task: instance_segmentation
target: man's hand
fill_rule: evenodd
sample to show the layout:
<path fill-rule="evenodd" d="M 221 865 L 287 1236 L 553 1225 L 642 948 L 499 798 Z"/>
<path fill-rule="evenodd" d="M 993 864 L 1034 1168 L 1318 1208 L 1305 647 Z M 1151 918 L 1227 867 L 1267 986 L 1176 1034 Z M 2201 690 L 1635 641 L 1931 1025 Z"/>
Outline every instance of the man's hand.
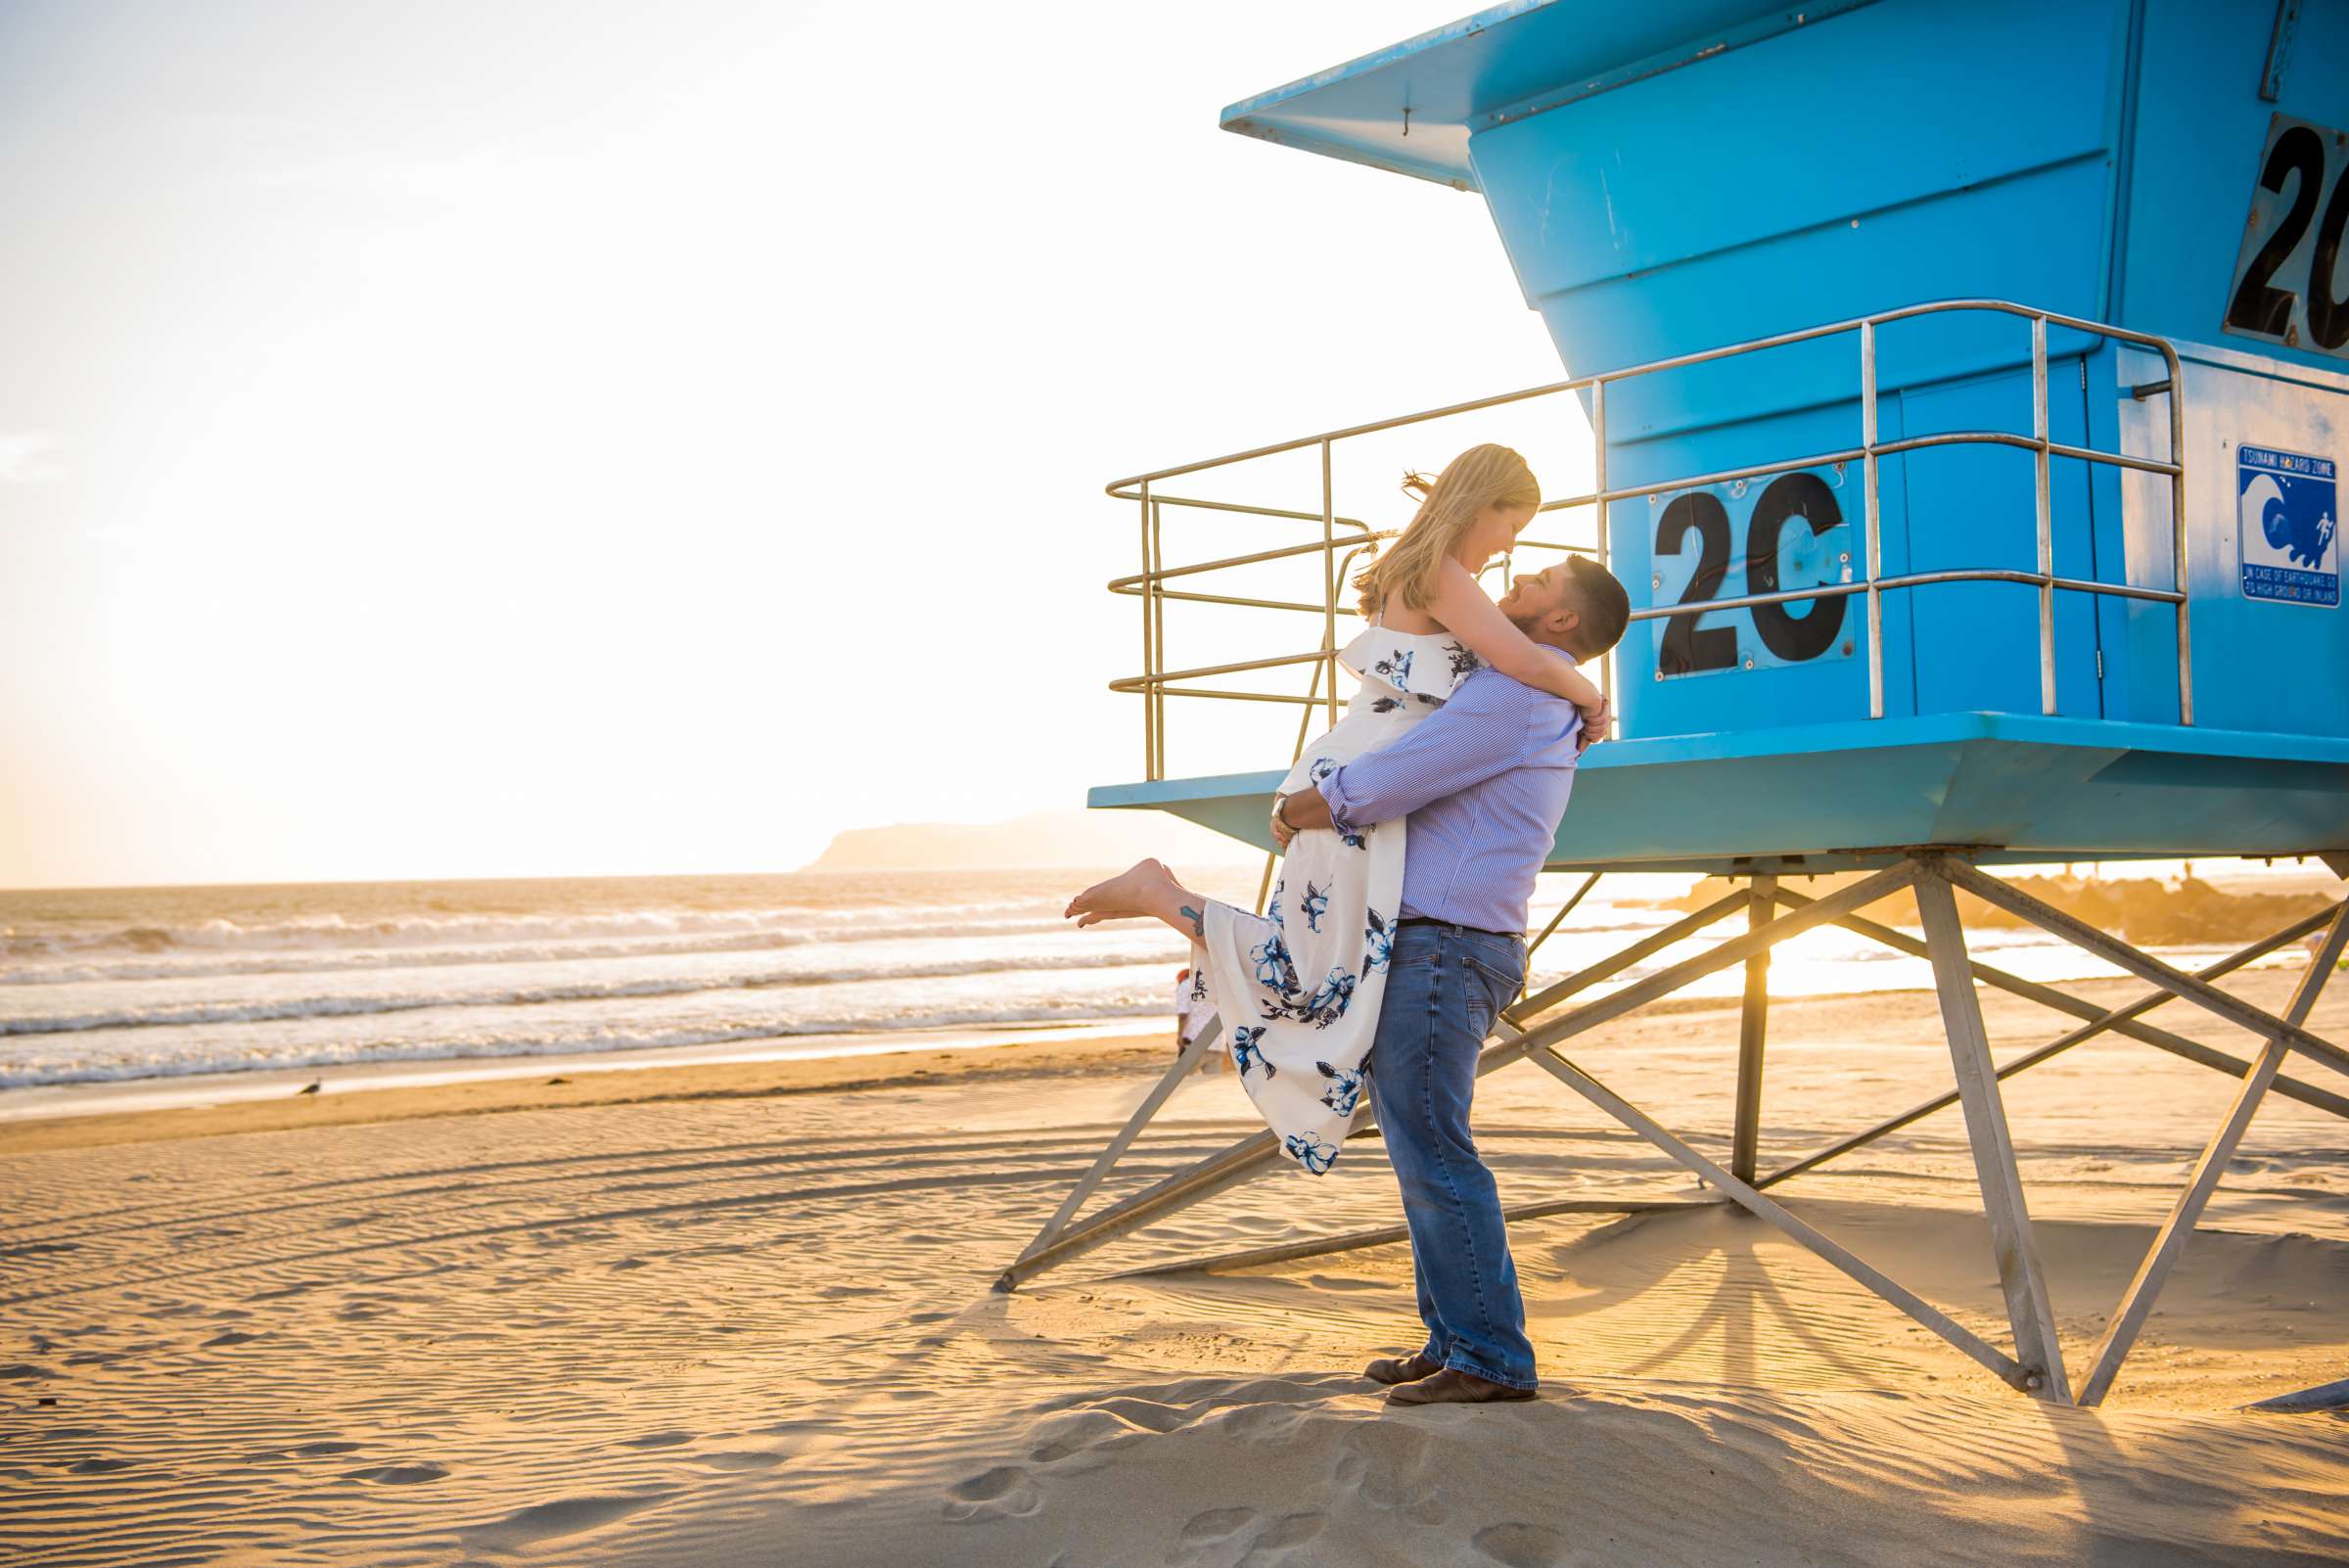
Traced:
<path fill-rule="evenodd" d="M 1272 811 L 1268 820 L 1269 832 L 1279 850 L 1285 853 L 1295 832 L 1282 817 L 1282 807 L 1287 797 L 1276 795 Z"/>

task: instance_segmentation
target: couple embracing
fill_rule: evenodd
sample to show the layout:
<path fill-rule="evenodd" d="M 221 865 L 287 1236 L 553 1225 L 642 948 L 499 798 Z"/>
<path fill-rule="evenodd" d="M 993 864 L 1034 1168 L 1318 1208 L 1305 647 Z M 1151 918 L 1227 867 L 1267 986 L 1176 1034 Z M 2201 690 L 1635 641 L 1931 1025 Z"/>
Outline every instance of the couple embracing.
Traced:
<path fill-rule="evenodd" d="M 1408 528 L 1355 582 L 1368 625 L 1339 656 L 1361 682 L 1342 720 L 1308 747 L 1277 794 L 1271 827 L 1286 855 L 1264 916 L 1197 896 L 1152 859 L 1078 895 L 1067 909 L 1080 925 L 1131 916 L 1158 918 L 1193 942 L 1194 990 L 1223 1020 L 1242 1085 L 1301 1171 L 1327 1172 L 1365 1100 L 1374 1112 L 1403 1195 L 1426 1343 L 1412 1356 L 1372 1361 L 1366 1371 L 1398 1405 L 1534 1398 L 1537 1371 L 1495 1183 L 1473 1145 L 1468 1118 L 1483 1039 L 1523 984 L 1528 901 L 1568 802 L 1579 754 L 1612 722 L 1605 698 L 1579 668 L 1615 646 L 1629 619 L 1628 594 L 1605 569 L 1581 556 L 1516 580 L 1497 605 L 1475 576 L 1509 548 L 1539 508 L 1540 486 L 1516 451 L 1486 444 L 1461 453 L 1435 482 L 1405 481 L 1423 502 Z"/>

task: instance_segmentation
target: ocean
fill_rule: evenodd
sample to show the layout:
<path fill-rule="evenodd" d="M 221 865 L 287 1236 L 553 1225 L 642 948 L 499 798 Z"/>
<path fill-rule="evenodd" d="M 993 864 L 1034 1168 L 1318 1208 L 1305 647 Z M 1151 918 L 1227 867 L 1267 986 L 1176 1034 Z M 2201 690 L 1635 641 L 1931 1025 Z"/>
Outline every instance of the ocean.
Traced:
<path fill-rule="evenodd" d="M 1167 1023 L 1185 945 L 1165 930 L 1139 921 L 1073 931 L 1059 913 L 1083 871 L 743 875 L 0 892 L 0 1092 L 33 1086 L 391 1062 L 480 1061 L 731 1045 L 772 1055 L 833 1055 L 869 1050 L 910 1031 L 995 1031 L 1127 1019 Z M 1771 981 L 1778 995 L 1930 986 L 1926 965 L 1830 929 L 1778 948 Z M 1679 916 L 1643 901 L 1606 902 L 1604 882 L 1535 959 L 1537 984 L 1568 972 Z M 2031 931 L 1977 932 L 1976 952 L 2033 978 L 2050 981 L 2115 972 Z M 1232 869 L 1196 879 L 1214 896 L 1251 902 L 1256 875 Z M 1543 923 L 1577 879 L 1549 877 L 1534 916 Z M 1691 988 L 1695 994 L 1731 994 L 1742 982 L 1734 968 Z M 1613 984 L 1627 984 L 1698 948 L 1673 948 Z M 2196 949 L 2165 949 L 2182 963 L 2210 956 Z"/>

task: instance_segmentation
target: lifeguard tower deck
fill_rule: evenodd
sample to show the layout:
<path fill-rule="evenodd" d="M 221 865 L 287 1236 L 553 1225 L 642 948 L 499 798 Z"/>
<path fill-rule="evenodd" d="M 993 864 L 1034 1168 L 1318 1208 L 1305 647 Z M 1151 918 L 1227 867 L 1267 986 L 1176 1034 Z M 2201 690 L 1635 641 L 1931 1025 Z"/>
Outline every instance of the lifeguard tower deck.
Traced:
<path fill-rule="evenodd" d="M 1680 868 L 1741 879 L 1713 906 L 1520 1002 L 1488 1047 L 1486 1071 L 1525 1056 L 2015 1385 L 2057 1400 L 2101 1400 L 2248 1120 L 2269 1088 L 2348 1116 L 2349 1099 L 2280 1072 L 2291 1054 L 2349 1073 L 2349 1053 L 2300 1028 L 2349 939 L 2349 917 L 2329 911 L 2191 977 L 1987 875 L 1984 864 L 2195 855 L 2318 856 L 2349 872 L 2349 619 L 2341 606 L 2336 465 L 2349 455 L 2349 0 L 2202 6 L 2168 0 L 1936 5 L 1924 0 L 1836 0 L 1802 11 L 1724 0 L 1631 8 L 1519 0 L 1227 109 L 1225 129 L 1480 194 L 1568 372 L 1556 383 L 1165 468 L 1109 486 L 1138 516 L 1142 570 L 1110 585 L 1141 600 L 1143 669 L 1113 683 L 1144 706 L 1140 776 L 1094 789 L 1094 807 L 1166 809 L 1263 848 L 1276 766 L 1170 776 L 1173 705 L 1300 705 L 1298 735 L 1336 715 L 1352 569 L 1382 532 L 1339 495 L 1351 452 L 1416 437 L 1423 467 L 1532 420 L 1589 454 L 1520 552 L 1584 550 L 1631 588 L 1635 623 L 1608 665 L 1622 737 L 1589 753 L 1549 866 L 1586 873 Z M 2242 1086 L 2076 1388 L 2062 1367 L 1998 1084 L 2107 1029 L 2233 1074 Z M 1830 920 L 1933 960 L 1954 1059 L 1954 1092 L 1771 1174 L 1756 1164 L 1770 945 Z M 2014 1333 L 2013 1355 L 1986 1343 L 1778 1205 L 1764 1190 L 1946 1104 L 1962 1103 Z M 1709 1160 L 1559 1054 L 1562 1042 L 1713 971 L 1745 965 L 1731 1160 Z M 1173 1073 L 1004 1278 L 1005 1288 L 1268 1164 L 1268 1137 L 1250 1140 L 1084 1220 L 1074 1214 L 1174 1084 Z M 2154 984 L 2139 1005 L 2111 1012 L 1971 960 L 1952 891 L 1962 888 Z M 1195 663 L 1168 659 L 1170 613 L 1313 628 L 1311 646 Z M 1974 984 L 2031 994 L 2083 1026 L 2011 1064 L 1991 1061 Z M 2281 1018 L 2212 987 L 2218 975 L 2320 930 L 2322 950 Z M 2267 1040 L 2249 1062 L 2136 1020 L 2175 994 Z M 1746 933 L 1595 1001 L 1565 1003 L 1712 923 L 1743 911 Z M 1924 941 L 1862 917 L 1867 904 L 1913 888 Z M 1208 523 L 1262 531 L 1204 559 L 1179 546 Z M 1824 870 L 1869 873 L 1814 900 L 1780 880 Z M 1311 570 L 1319 589 L 1263 585 L 1282 568 Z M 1248 1256 L 1302 1256 L 1360 1240 L 1335 1237 Z"/>

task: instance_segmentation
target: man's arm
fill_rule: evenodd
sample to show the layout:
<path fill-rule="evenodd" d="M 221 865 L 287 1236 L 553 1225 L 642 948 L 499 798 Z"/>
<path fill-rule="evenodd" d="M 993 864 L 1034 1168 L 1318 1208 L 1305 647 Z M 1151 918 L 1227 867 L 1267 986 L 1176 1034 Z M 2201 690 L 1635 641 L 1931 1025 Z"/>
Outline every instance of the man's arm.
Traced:
<path fill-rule="evenodd" d="M 1342 832 L 1405 816 L 1418 807 L 1483 782 L 1524 761 L 1532 718 L 1543 699 L 1520 682 L 1489 670 L 1464 680 L 1445 706 L 1391 745 L 1362 756 L 1329 773 L 1315 793 L 1331 826 Z M 1300 811 L 1315 805 L 1302 791 L 1288 806 L 1289 819 L 1301 828 L 1307 825 Z"/>

